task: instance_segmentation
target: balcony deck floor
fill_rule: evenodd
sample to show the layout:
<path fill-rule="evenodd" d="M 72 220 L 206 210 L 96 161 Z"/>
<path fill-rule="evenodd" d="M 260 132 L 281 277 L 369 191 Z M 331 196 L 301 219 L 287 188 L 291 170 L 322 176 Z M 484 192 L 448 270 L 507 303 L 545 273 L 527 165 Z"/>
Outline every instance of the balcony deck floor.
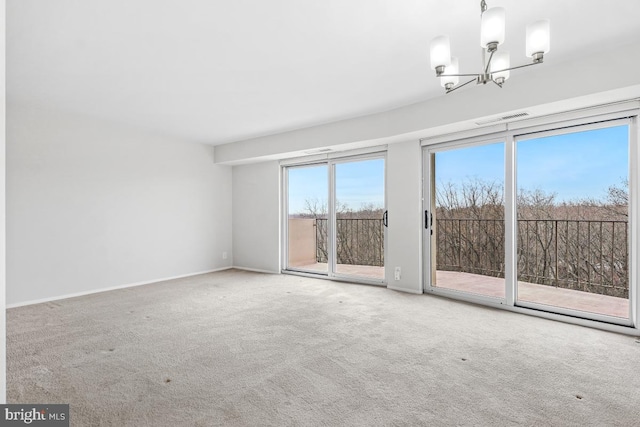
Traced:
<path fill-rule="evenodd" d="M 629 318 L 629 300 L 627 299 L 568 289 L 519 281 L 518 286 L 518 299 L 524 302 L 528 302 L 574 310 L 611 316 L 625 319 Z M 504 279 L 476 274 L 448 271 L 436 271 L 436 286 L 443 288 L 500 298 L 504 298 Z"/>
<path fill-rule="evenodd" d="M 551 306 L 627 319 L 629 315 L 629 300 L 615 297 L 574 290 L 558 288 L 518 281 L 518 300 Z M 499 298 L 504 298 L 504 279 L 476 274 L 437 270 L 436 275 L 436 286 L 442 288 Z M 367 279 L 384 280 L 384 267 L 339 264 L 338 272 L 345 275 L 359 277 Z M 327 263 L 315 263 L 294 267 L 298 269 L 314 272 L 327 273 Z"/>

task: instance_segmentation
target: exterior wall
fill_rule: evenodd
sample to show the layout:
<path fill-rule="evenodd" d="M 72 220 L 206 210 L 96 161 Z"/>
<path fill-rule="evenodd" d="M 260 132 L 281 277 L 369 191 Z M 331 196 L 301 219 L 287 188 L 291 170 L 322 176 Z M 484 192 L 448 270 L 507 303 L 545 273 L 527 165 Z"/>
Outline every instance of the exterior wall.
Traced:
<path fill-rule="evenodd" d="M 293 218 L 288 220 L 288 266 L 302 266 L 316 263 L 316 232 L 315 219 Z"/>

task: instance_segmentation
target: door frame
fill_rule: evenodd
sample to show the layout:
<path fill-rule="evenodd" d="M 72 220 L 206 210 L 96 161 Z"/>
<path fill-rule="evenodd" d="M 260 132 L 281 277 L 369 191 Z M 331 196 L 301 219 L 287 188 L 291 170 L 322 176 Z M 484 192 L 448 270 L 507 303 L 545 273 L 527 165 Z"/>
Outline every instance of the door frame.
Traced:
<path fill-rule="evenodd" d="M 328 155 L 323 159 L 318 159 L 281 162 L 282 190 L 282 220 L 281 224 L 282 234 L 282 248 L 281 252 L 282 262 L 282 273 L 329 279 L 333 280 L 383 286 L 387 285 L 387 270 L 385 265 L 385 277 L 380 280 L 336 272 L 337 257 L 336 236 L 336 189 L 335 168 L 337 164 L 379 159 L 383 159 L 383 178 L 384 182 L 383 189 L 384 194 L 383 201 L 383 211 L 387 210 L 387 168 L 386 147 L 383 151 L 378 148 L 369 152 L 353 154 Z M 320 166 L 327 165 L 328 202 L 327 223 L 327 272 L 316 272 L 288 267 L 288 170 L 292 168 L 310 166 Z M 384 252 L 383 257 L 386 264 L 388 247 L 387 241 L 388 227 L 384 226 L 383 231 L 383 246 Z"/>
<path fill-rule="evenodd" d="M 628 317 L 624 319 L 597 313 L 585 312 L 562 307 L 552 306 L 535 302 L 518 300 L 517 294 L 518 290 L 517 283 L 514 288 L 514 306 L 544 311 L 549 311 L 564 315 L 577 316 L 592 320 L 626 326 L 633 326 L 636 301 L 635 295 L 637 291 L 637 282 L 632 280 L 632 274 L 637 269 L 631 264 L 636 250 L 630 243 L 634 225 L 631 221 L 632 205 L 631 200 L 637 198 L 632 196 L 631 189 L 631 172 L 633 168 L 632 151 L 637 144 L 632 143 L 632 136 L 635 126 L 633 117 L 619 117 L 606 120 L 545 130 L 541 129 L 531 132 L 513 135 L 514 161 L 517 159 L 517 148 L 518 142 L 542 138 L 609 128 L 624 125 L 628 126 L 627 155 L 628 159 L 627 176 L 629 181 L 628 220 L 628 235 L 627 248 L 629 261 L 628 282 L 628 300 L 629 304 Z M 517 164 L 514 162 L 514 187 L 517 187 Z M 513 206 L 516 211 L 518 206 Z M 517 215 L 515 223 L 517 224 Z"/>
<path fill-rule="evenodd" d="M 327 273 L 316 271 L 302 269 L 288 266 L 289 254 L 288 236 L 289 232 L 288 209 L 289 202 L 288 198 L 289 182 L 289 177 L 288 170 L 290 167 L 301 168 L 307 167 L 328 166 L 326 162 L 318 161 L 311 161 L 301 164 L 285 165 L 281 165 L 282 196 L 281 199 L 282 204 L 281 227 L 282 240 L 281 251 L 281 272 L 289 272 L 314 277 L 323 277 L 327 276 L 329 269 L 329 263 Z M 327 176 L 330 176 L 329 167 L 327 167 Z M 328 192 L 327 192 L 328 199 L 332 198 Z M 329 228 L 329 222 L 327 217 L 327 223 Z M 329 211 L 327 215 L 329 218 Z"/>
<path fill-rule="evenodd" d="M 422 210 L 431 210 L 431 200 L 433 191 L 431 155 L 439 151 L 505 141 L 505 298 L 501 299 L 431 286 L 432 246 L 432 240 L 424 215 L 422 220 L 423 250 L 423 291 L 461 300 L 559 320 L 563 320 L 581 324 L 590 324 L 602 322 L 614 328 L 618 326 L 639 328 L 640 293 L 638 287 L 638 267 L 640 263 L 640 250 L 637 246 L 640 242 L 640 205 L 640 174 L 638 170 L 640 163 L 640 130 L 638 124 L 639 108 L 623 108 L 615 112 L 594 113 L 588 116 L 579 112 L 569 113 L 570 117 L 560 120 L 550 117 L 542 120 L 536 119 L 529 127 L 517 122 L 510 131 L 508 124 L 504 129 L 477 136 L 455 138 L 455 136 L 440 138 L 433 145 L 422 141 L 423 187 Z M 628 240 L 629 278 L 629 315 L 627 319 L 547 306 L 540 304 L 519 302 L 517 298 L 517 229 L 516 196 L 517 192 L 516 149 L 516 141 L 537 138 L 545 134 L 560 134 L 613 126 L 624 121 L 629 127 L 629 138 L 628 142 L 629 164 L 628 174 L 629 184 L 629 236 Z"/>
<path fill-rule="evenodd" d="M 444 296 L 482 304 L 497 305 L 507 304 L 509 300 L 508 282 L 513 272 L 508 257 L 509 251 L 508 246 L 513 239 L 511 235 L 512 231 L 507 226 L 507 218 L 510 204 L 508 186 L 506 177 L 507 169 L 505 164 L 505 184 L 504 188 L 505 204 L 505 240 L 504 244 L 505 250 L 504 256 L 505 268 L 505 298 L 501 298 L 433 286 L 433 277 L 436 251 L 432 250 L 435 244 L 436 235 L 435 228 L 431 223 L 435 224 L 436 218 L 434 206 L 435 202 L 435 183 L 433 177 L 435 156 L 438 152 L 475 147 L 492 144 L 501 143 L 505 146 L 505 162 L 508 155 L 508 145 L 502 133 L 495 133 L 490 135 L 461 139 L 424 146 L 422 152 L 423 174 L 422 233 L 423 247 L 423 291 Z M 427 210 L 429 215 L 425 214 Z"/>

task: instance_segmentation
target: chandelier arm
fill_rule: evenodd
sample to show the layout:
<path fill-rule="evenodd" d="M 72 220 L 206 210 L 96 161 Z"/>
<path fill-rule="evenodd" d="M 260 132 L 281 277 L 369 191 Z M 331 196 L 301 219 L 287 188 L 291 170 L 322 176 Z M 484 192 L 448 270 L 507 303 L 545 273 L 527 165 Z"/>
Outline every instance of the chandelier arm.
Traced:
<path fill-rule="evenodd" d="M 526 64 L 522 65 L 508 68 L 504 69 L 498 70 L 493 71 L 492 74 L 495 73 L 506 71 L 509 71 L 517 69 L 523 68 L 540 64 L 542 62 L 532 62 L 534 63 Z"/>
<path fill-rule="evenodd" d="M 482 75 L 483 74 L 476 73 L 473 73 L 469 74 L 443 74 L 437 77 L 476 77 L 476 78 Z"/>
<path fill-rule="evenodd" d="M 477 81 L 477 77 L 475 78 L 470 80 L 465 83 L 459 85 L 447 90 L 446 93 L 447 94 L 465 86 L 475 81 Z"/>
<path fill-rule="evenodd" d="M 484 73 L 486 74 L 488 73 L 492 58 L 495 52 L 495 50 L 490 52 L 490 55 L 485 67 Z"/>

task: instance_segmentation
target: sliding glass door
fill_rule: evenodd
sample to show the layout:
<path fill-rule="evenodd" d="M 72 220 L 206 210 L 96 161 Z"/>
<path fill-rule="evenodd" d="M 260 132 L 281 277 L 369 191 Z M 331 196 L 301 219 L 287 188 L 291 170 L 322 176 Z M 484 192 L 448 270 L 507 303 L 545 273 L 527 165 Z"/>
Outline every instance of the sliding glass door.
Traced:
<path fill-rule="evenodd" d="M 327 184 L 329 177 L 329 167 L 325 164 L 287 168 L 287 220 L 285 225 L 287 230 L 287 251 L 286 264 L 288 269 L 306 272 L 328 274 L 328 249 L 327 245 L 329 209 L 329 189 Z"/>
<path fill-rule="evenodd" d="M 515 131 L 498 133 L 491 139 L 484 137 L 443 143 L 423 148 L 424 206 L 423 230 L 425 277 L 425 291 L 486 303 L 498 304 L 622 325 L 636 324 L 637 284 L 632 280 L 635 266 L 636 247 L 631 243 L 640 238 L 634 219 L 634 190 L 637 186 L 638 131 L 635 117 L 609 117 L 589 123 L 585 120 L 563 123 L 552 128 L 541 126 Z"/>
<path fill-rule="evenodd" d="M 429 287 L 494 298 L 505 298 L 504 203 L 504 157 L 505 145 L 502 141 L 461 146 L 445 147 L 428 151 L 427 155 L 430 187 L 427 193 L 429 208 L 425 210 L 425 224 L 430 242 L 430 256 L 428 280 Z"/>
<path fill-rule="evenodd" d="M 629 172 L 629 126 L 625 124 L 617 126 L 603 125 L 544 133 L 516 139 L 517 161 L 517 305 L 573 314 L 579 312 L 582 317 L 604 316 L 629 319 L 629 202 L 628 194 Z"/>
<path fill-rule="evenodd" d="M 285 270 L 370 282 L 382 283 L 385 279 L 384 267 L 386 219 L 384 186 L 385 181 L 384 158 L 379 156 L 339 159 L 312 165 L 291 166 L 284 168 L 287 218 L 284 225 L 286 238 L 285 257 Z"/>
<path fill-rule="evenodd" d="M 384 266 L 385 205 L 384 188 L 384 158 L 334 163 L 335 205 L 335 236 L 334 243 L 335 274 L 343 276 L 353 276 L 382 281 L 385 277 Z"/>

